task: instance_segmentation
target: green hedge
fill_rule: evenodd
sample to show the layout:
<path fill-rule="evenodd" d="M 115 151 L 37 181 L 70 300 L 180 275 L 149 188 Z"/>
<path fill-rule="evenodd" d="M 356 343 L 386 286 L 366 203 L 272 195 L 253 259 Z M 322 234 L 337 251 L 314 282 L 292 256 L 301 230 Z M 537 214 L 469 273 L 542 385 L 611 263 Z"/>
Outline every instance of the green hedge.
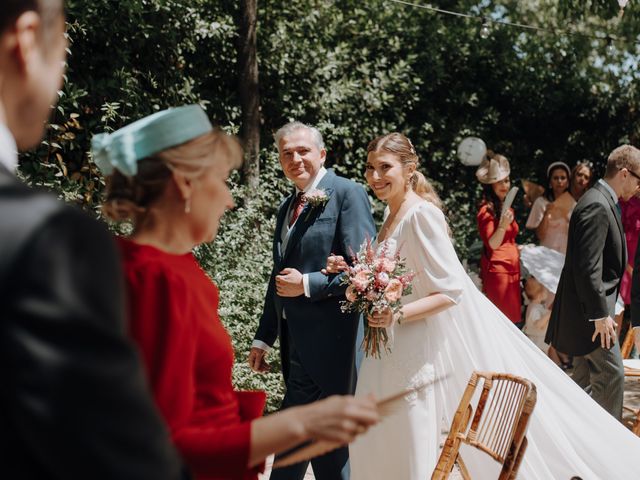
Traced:
<path fill-rule="evenodd" d="M 396 129 L 410 136 L 422 160 L 422 169 L 434 182 L 445 202 L 458 253 L 465 258 L 476 239 L 475 214 L 480 191 L 472 168 L 462 167 L 455 157 L 455 147 L 462 137 L 472 134 L 483 137 L 488 145 L 510 157 L 513 179 L 528 178 L 544 182 L 545 165 L 555 160 L 574 161 L 588 157 L 600 166 L 607 153 L 622 141 L 636 142 L 638 135 L 637 85 L 632 52 L 606 53 L 601 43 L 582 38 L 532 34 L 496 26 L 488 40 L 478 37 L 479 20 L 447 17 L 378 0 L 272 0 L 259 2 L 258 37 L 262 118 L 261 187 L 253 192 L 233 181 L 237 208 L 226 216 L 217 241 L 198 250 L 199 259 L 221 287 L 221 315 L 232 335 L 237 354 L 236 383 L 242 387 L 265 388 L 272 394 L 270 406 L 274 407 L 281 392 L 279 375 L 253 376 L 243 364 L 260 312 L 271 262 L 270 251 L 275 209 L 288 188 L 279 171 L 270 134 L 291 118 L 318 125 L 326 138 L 329 164 L 342 174 L 362 182 L 366 145 L 373 137 Z M 91 2 L 67 0 L 70 44 L 68 77 L 41 148 L 24 156 L 21 173 L 28 182 L 57 190 L 61 197 L 97 214 L 103 181 L 87 153 L 92 134 L 108 131 L 167 106 L 200 102 L 214 121 L 232 132 L 238 132 L 240 115 L 237 87 L 237 32 L 238 2 L 206 0 L 95 0 Z M 496 18 L 553 25 L 562 23 L 551 0 L 484 2 L 482 13 Z M 477 0 L 446 0 L 439 5 L 457 11 L 480 13 Z M 590 17 L 577 27 L 589 30 L 609 25 Z M 522 226 L 525 212 L 517 209 Z"/>

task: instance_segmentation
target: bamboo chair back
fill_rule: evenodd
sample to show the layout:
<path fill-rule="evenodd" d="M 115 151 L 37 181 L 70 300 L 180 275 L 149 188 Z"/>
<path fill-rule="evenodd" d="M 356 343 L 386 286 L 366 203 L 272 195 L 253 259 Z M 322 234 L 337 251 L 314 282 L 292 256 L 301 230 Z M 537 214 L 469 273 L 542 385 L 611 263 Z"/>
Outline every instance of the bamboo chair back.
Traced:
<path fill-rule="evenodd" d="M 454 417 L 448 436 L 431 480 L 447 479 L 457 459 L 461 467 L 460 471 L 464 478 L 470 478 L 463 463 L 458 457 L 461 444 L 463 443 L 483 451 L 503 466 L 498 480 L 514 479 L 527 446 L 526 433 L 528 423 L 536 402 L 537 395 L 535 385 L 529 380 L 512 375 L 490 372 L 474 372 L 471 376 Z M 479 386 L 481 390 L 474 410 L 471 402 Z"/>
<path fill-rule="evenodd" d="M 634 343 L 634 335 L 632 327 L 630 326 L 625 336 L 623 343 L 621 347 L 621 355 L 623 359 L 629 359 Z"/>

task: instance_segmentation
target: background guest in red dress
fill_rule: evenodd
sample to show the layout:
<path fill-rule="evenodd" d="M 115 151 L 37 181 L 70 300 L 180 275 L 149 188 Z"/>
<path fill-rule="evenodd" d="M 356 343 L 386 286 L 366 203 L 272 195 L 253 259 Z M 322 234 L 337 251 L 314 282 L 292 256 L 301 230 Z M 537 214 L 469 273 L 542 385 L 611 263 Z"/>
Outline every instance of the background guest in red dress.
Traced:
<path fill-rule="evenodd" d="M 625 272 L 621 281 L 620 294 L 625 306 L 630 304 L 631 277 L 633 272 L 633 263 L 640 233 L 640 199 L 634 195 L 629 200 L 619 199 L 623 229 L 626 238 L 628 261 L 626 267 Z"/>
<path fill-rule="evenodd" d="M 476 172 L 477 179 L 483 184 L 483 199 L 477 217 L 478 228 L 484 247 L 481 262 L 481 275 L 484 293 L 514 324 L 521 324 L 521 297 L 519 251 L 515 241 L 519 228 L 514 218 L 514 211 L 510 208 L 502 214 L 502 205 L 511 186 L 510 179 L 510 167 L 507 158 L 501 155 L 489 153 Z"/>
<path fill-rule="evenodd" d="M 95 161 L 108 177 L 107 197 L 104 206 L 105 214 L 116 220 L 131 219 L 135 228 L 130 239 L 119 239 L 128 290 L 131 334 L 139 346 L 156 401 L 170 428 L 173 440 L 197 479 L 255 479 L 266 457 L 273 452 L 281 452 L 309 439 L 336 439 L 347 443 L 378 419 L 373 400 L 334 396 L 322 401 L 261 418 L 265 397 L 263 392 L 235 392 L 232 383 L 233 351 L 230 338 L 217 316 L 218 290 L 200 267 L 191 253 L 193 246 L 214 240 L 222 214 L 234 205 L 226 181 L 231 170 L 241 163 L 243 152 L 234 138 L 212 128 L 200 106 L 194 105 L 163 111 L 134 123 L 110 135 L 98 135 L 93 140 Z"/>
<path fill-rule="evenodd" d="M 620 297 L 624 306 L 624 310 L 616 315 L 615 320 L 618 326 L 618 332 L 621 343 L 624 340 L 630 323 L 630 306 L 632 302 L 632 298 L 631 291 L 634 261 L 640 234 L 640 199 L 634 195 L 629 200 L 619 199 L 622 223 L 627 245 L 627 262 L 620 286 Z"/>

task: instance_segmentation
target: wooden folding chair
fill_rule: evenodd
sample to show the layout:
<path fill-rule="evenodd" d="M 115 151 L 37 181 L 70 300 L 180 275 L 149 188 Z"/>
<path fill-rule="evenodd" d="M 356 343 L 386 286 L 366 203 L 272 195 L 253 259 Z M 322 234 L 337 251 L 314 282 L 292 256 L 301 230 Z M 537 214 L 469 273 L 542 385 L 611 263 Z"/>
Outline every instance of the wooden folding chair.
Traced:
<path fill-rule="evenodd" d="M 513 375 L 489 372 L 474 372 L 469 381 L 453 419 L 451 427 L 435 469 L 432 475 L 432 480 L 443 480 L 448 478 L 457 460 L 463 478 L 469 480 L 470 476 L 459 456 L 459 450 L 462 443 L 476 448 L 486 453 L 502 465 L 499 480 L 515 479 L 519 467 L 527 445 L 526 432 L 530 416 L 536 403 L 537 395 L 535 385 L 528 380 Z M 480 380 L 483 380 L 480 393 L 474 411 L 472 404 L 475 392 L 480 385 Z"/>
<path fill-rule="evenodd" d="M 629 329 L 628 329 L 621 347 L 621 355 L 623 359 L 627 359 L 630 357 L 634 344 L 634 336 L 633 329 L 630 325 Z"/>

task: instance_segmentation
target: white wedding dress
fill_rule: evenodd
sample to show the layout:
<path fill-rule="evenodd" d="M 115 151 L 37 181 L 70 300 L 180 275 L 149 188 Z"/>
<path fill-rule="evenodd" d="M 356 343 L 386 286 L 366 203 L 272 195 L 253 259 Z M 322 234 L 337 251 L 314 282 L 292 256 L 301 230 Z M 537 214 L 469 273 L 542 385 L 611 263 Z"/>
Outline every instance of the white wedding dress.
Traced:
<path fill-rule="evenodd" d="M 439 380 L 419 394 L 406 397 L 403 406 L 350 445 L 351 480 L 429 480 L 437 460 L 441 426 L 449 426 L 465 387 L 473 370 L 505 372 L 525 377 L 536 385 L 539 397 L 526 434 L 529 442 L 517 479 L 534 480 L 568 480 L 575 475 L 585 480 L 617 480 L 640 478 L 640 440 L 598 405 L 520 331 L 476 288 L 459 261 L 451 242 L 445 217 L 437 207 L 425 201 L 412 206 L 386 242 L 388 250 L 397 248 L 411 270 L 416 273 L 411 294 L 403 298 L 403 304 L 438 292 L 447 295 L 457 304 L 442 312 L 424 319 L 395 325 L 388 331 L 392 353 L 381 358 L 365 358 L 360 367 L 356 396 L 372 393 L 379 398 L 435 378 Z M 498 477 L 499 465 L 485 454 L 463 447 L 461 453 L 473 480 L 492 480 Z"/>

